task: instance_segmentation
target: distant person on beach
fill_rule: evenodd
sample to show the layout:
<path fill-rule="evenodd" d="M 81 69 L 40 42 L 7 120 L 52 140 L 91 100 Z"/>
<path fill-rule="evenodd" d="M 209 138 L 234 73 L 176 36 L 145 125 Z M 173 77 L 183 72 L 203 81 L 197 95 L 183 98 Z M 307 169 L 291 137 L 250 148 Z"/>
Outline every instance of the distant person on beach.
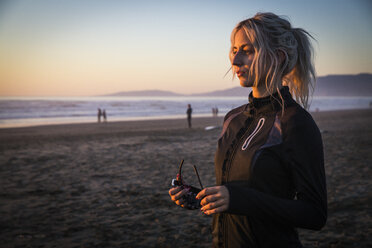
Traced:
<path fill-rule="evenodd" d="M 212 111 L 213 117 L 217 117 L 218 115 L 218 108 L 216 107 L 211 109 L 213 110 Z"/>
<path fill-rule="evenodd" d="M 319 230 L 325 225 L 327 217 L 327 195 L 324 166 L 323 145 L 319 129 L 309 113 L 305 110 L 308 106 L 309 90 L 315 81 L 315 71 L 312 58 L 313 52 L 309 33 L 302 29 L 292 27 L 289 21 L 272 13 L 258 13 L 253 17 L 242 21 L 232 30 L 230 57 L 233 75 L 238 77 L 242 87 L 252 87 L 248 103 L 231 110 L 225 117 L 215 156 L 215 173 L 217 186 L 205 188 L 195 197 L 201 201 L 201 211 L 207 215 L 213 215 L 212 234 L 214 247 L 302 247 L 296 228 Z M 179 186 L 169 189 L 170 197 L 176 204 L 187 208 L 189 204 L 184 196 L 189 189 Z"/>
<path fill-rule="evenodd" d="M 107 110 L 103 109 L 102 114 L 104 122 L 107 122 L 107 118 L 106 111 Z"/>
<path fill-rule="evenodd" d="M 187 116 L 188 127 L 191 128 L 192 126 L 192 122 L 191 124 L 192 118 L 192 109 L 190 104 L 187 105 L 188 107 L 186 112 Z"/>
<path fill-rule="evenodd" d="M 98 123 L 102 122 L 101 121 L 102 112 L 100 108 L 98 108 L 97 115 Z"/>

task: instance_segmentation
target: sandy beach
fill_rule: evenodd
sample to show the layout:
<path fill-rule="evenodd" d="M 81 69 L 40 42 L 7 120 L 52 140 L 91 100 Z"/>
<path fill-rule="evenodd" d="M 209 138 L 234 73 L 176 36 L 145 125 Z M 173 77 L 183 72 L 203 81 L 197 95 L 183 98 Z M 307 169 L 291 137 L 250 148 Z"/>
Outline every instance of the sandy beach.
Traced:
<path fill-rule="evenodd" d="M 171 180 L 176 176 L 179 163 L 184 158 L 184 178 L 193 185 L 199 186 L 191 165 L 196 164 L 204 186 L 214 186 L 214 154 L 223 118 L 193 118 L 193 129 L 188 129 L 186 119 L 59 125 L 18 128 L 0 129 L 0 247 L 211 247 L 211 217 L 202 215 L 198 210 L 192 211 L 184 210 L 171 202 L 168 193 Z M 327 225 L 320 231 L 299 230 L 304 247 L 372 247 L 372 110 L 346 110 L 339 111 L 311 113 L 322 132 L 324 146 L 328 193 L 329 212 Z M 219 126 L 211 130 L 205 130 L 205 126 Z"/>

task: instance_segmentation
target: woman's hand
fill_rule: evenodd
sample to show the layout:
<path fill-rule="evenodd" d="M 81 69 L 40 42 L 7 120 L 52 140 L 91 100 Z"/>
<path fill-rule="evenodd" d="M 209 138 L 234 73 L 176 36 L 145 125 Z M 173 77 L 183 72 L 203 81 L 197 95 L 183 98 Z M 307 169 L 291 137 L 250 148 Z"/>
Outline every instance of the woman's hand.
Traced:
<path fill-rule="evenodd" d="M 214 186 L 216 187 L 211 187 L 205 188 L 201 191 L 200 191 L 196 197 L 198 199 L 202 199 L 201 204 L 202 208 L 201 209 L 204 213 L 205 214 L 209 215 L 211 214 L 220 213 L 227 210 L 229 206 L 229 193 L 228 189 L 224 186 Z"/>
<path fill-rule="evenodd" d="M 169 190 L 169 194 L 172 200 L 173 201 L 178 205 L 182 207 L 184 207 L 183 202 L 184 204 L 184 198 L 183 200 L 182 196 L 187 193 L 187 189 L 182 189 L 182 187 L 174 187 Z"/>

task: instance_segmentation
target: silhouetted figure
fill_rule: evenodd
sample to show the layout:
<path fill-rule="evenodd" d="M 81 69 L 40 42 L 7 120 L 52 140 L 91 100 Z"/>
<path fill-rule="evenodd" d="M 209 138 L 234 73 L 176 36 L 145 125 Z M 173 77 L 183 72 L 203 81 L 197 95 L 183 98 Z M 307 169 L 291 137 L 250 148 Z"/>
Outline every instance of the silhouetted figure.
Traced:
<path fill-rule="evenodd" d="M 190 104 L 188 104 L 188 107 L 186 112 L 187 116 L 188 126 L 190 128 L 192 127 L 191 123 L 192 109 Z"/>
<path fill-rule="evenodd" d="M 98 123 L 102 122 L 101 121 L 102 112 L 100 108 L 98 108 L 97 116 L 98 120 Z"/>
<path fill-rule="evenodd" d="M 102 114 L 104 122 L 107 122 L 107 117 L 105 109 L 104 108 Z"/>
<path fill-rule="evenodd" d="M 218 115 L 218 108 L 216 107 L 211 109 L 213 110 L 212 111 L 213 117 L 217 117 Z"/>

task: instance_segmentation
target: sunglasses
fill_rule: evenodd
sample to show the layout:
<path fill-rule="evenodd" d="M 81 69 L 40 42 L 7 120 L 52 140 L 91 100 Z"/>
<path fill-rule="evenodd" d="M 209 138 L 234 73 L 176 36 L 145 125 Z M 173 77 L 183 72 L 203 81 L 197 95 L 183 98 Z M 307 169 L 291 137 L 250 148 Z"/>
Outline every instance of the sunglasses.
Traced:
<path fill-rule="evenodd" d="M 184 200 L 184 207 L 191 210 L 197 209 L 201 207 L 200 202 L 201 200 L 196 199 L 196 196 L 203 188 L 199 175 L 199 174 L 195 165 L 193 165 L 195 173 L 198 179 L 201 189 L 194 187 L 190 185 L 186 184 L 182 178 L 182 168 L 184 161 L 185 160 L 182 160 L 179 167 L 178 173 L 176 179 L 172 179 L 172 187 L 181 187 L 181 189 L 187 189 L 187 193 L 182 197 Z"/>

